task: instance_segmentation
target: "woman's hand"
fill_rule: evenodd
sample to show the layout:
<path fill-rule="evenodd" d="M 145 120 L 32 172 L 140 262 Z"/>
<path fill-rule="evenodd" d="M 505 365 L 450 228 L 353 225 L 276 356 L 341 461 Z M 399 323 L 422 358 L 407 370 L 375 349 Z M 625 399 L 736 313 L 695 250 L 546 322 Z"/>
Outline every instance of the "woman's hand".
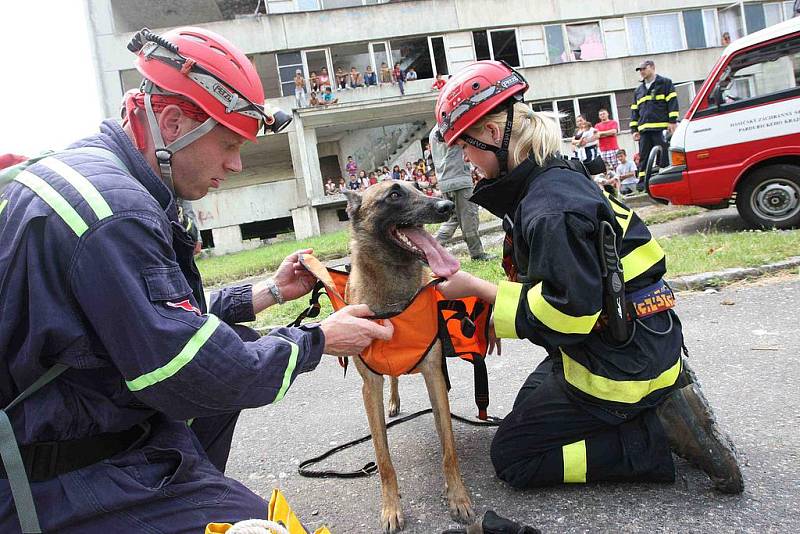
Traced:
<path fill-rule="evenodd" d="M 444 281 L 440 283 L 436 286 L 438 291 L 447 299 L 455 299 L 474 296 L 493 304 L 495 300 L 497 289 L 495 285 L 489 282 L 483 280 L 465 271 L 459 270 Z"/>

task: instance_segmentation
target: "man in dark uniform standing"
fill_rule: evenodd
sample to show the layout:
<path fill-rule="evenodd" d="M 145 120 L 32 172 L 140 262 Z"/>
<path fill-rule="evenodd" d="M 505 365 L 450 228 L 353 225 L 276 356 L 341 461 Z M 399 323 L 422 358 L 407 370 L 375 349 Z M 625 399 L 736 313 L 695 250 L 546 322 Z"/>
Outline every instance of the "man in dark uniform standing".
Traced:
<path fill-rule="evenodd" d="M 671 134 L 676 130 L 679 114 L 677 96 L 672 80 L 656 74 L 654 61 L 645 59 L 636 69 L 642 78 L 642 82 L 635 91 L 634 100 L 631 106 L 632 111 L 630 125 L 634 140 L 639 143 L 640 162 L 638 174 L 639 182 L 636 188 L 640 191 L 644 190 L 644 180 L 646 167 L 649 155 L 653 147 L 661 146 L 662 150 L 658 165 L 662 167 L 668 165 L 667 150 L 667 144 L 664 134 L 665 128 Z"/>

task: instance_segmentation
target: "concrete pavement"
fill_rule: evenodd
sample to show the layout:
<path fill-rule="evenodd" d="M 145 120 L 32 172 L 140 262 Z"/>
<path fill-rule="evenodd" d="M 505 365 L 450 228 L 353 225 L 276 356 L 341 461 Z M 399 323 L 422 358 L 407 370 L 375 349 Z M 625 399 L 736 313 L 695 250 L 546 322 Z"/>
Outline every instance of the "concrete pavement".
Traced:
<path fill-rule="evenodd" d="M 591 484 L 523 491 L 512 490 L 495 477 L 487 455 L 494 430 L 454 423 L 462 473 L 479 514 L 489 509 L 551 532 L 792 532 L 800 529 L 800 388 L 797 384 L 800 368 L 797 301 L 800 296 L 800 279 L 786 275 L 749 284 L 736 284 L 714 293 L 679 293 L 677 310 L 681 317 L 693 365 L 722 425 L 730 432 L 740 451 L 746 485 L 743 496 L 725 496 L 713 491 L 707 477 L 678 458 L 676 484 Z M 299 462 L 368 432 L 357 374 L 352 368 L 345 379 L 334 358 L 325 357 L 315 372 L 301 376 L 280 404 L 242 413 L 227 471 L 267 499 L 273 487 L 282 488 L 300 517 L 312 529 L 326 523 L 334 533 L 379 532 L 380 484 L 378 477 L 348 480 L 302 478 L 295 471 Z M 428 415 L 389 430 L 389 441 L 401 489 L 408 533 L 435 533 L 456 525 L 449 519 L 443 493 L 440 446 L 432 418 Z M 491 396 L 490 414 L 506 415 L 524 378 L 546 354 L 524 340 L 504 343 L 504 355 L 488 359 Z M 465 415 L 474 415 L 470 364 L 450 362 L 452 411 Z M 401 416 L 430 406 L 421 376 L 401 378 Z M 370 442 L 339 453 L 320 467 L 353 470 L 374 458 Z"/>

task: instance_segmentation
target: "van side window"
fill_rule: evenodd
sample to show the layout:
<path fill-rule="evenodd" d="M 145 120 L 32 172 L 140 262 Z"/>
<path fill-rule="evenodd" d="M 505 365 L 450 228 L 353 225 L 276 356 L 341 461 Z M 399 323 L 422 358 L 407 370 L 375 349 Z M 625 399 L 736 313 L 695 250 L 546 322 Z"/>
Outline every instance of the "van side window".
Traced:
<path fill-rule="evenodd" d="M 722 90 L 722 108 L 736 107 L 741 101 L 750 104 L 767 102 L 771 100 L 788 96 L 787 92 L 800 94 L 798 87 L 800 79 L 800 37 L 747 52 L 734 58 L 722 76 L 719 83 Z"/>

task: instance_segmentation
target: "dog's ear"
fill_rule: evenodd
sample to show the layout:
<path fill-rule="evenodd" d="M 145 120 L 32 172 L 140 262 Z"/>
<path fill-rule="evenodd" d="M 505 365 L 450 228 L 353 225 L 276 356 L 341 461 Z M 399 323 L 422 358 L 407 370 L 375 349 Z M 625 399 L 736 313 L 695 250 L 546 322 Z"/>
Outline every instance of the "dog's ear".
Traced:
<path fill-rule="evenodd" d="M 346 212 L 349 218 L 352 220 L 356 219 L 362 202 L 362 196 L 360 193 L 350 190 L 345 190 L 344 193 L 347 199 L 347 203 Z"/>

